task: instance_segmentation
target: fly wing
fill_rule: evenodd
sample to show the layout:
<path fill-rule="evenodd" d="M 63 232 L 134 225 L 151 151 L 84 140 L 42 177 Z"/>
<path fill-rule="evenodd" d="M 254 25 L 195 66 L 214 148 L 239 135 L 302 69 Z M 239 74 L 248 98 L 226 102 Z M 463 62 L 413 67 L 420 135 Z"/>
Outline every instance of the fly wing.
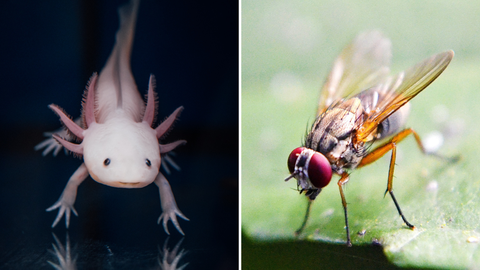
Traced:
<path fill-rule="evenodd" d="M 370 113 L 357 132 L 357 141 L 366 141 L 371 134 L 376 131 L 378 125 L 388 117 L 404 105 L 434 81 L 446 68 L 454 56 L 454 52 L 450 50 L 433 56 L 419 63 L 407 70 L 397 75 L 396 77 L 387 79 L 386 81 L 376 87 L 378 91 L 382 93 L 376 105 L 370 111 Z"/>
<path fill-rule="evenodd" d="M 335 61 L 332 69 L 324 85 L 321 90 L 321 94 L 318 105 L 317 115 L 321 114 L 332 104 L 342 98 L 353 95 L 363 90 L 367 89 L 384 81 L 388 77 L 391 54 L 391 42 L 378 31 L 371 31 L 359 34 L 353 42 L 344 49 Z"/>

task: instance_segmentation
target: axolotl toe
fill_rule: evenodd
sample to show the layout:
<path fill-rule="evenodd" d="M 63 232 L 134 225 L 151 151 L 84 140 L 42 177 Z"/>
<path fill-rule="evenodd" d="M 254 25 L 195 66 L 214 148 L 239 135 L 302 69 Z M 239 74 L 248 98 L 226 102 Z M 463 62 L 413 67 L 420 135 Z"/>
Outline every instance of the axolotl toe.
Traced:
<path fill-rule="evenodd" d="M 73 121 L 61 108 L 54 104 L 48 105 L 59 117 L 66 129 L 56 134 L 47 133 L 51 138 L 37 146 L 36 150 L 46 147 L 45 154 L 54 149 L 57 154 L 61 145 L 76 155 L 83 157 L 83 162 L 70 178 L 58 201 L 46 211 L 59 210 L 52 227 L 56 225 L 65 214 L 66 225 L 68 229 L 71 212 L 77 215 L 74 205 L 78 186 L 90 175 L 95 181 L 109 186 L 121 188 L 141 188 L 153 183 L 157 185 L 160 195 L 162 210 L 158 223 L 163 221 L 164 230 L 169 233 L 167 223 L 170 219 L 178 231 L 183 234 L 177 220 L 177 216 L 188 220 L 178 208 L 169 183 L 163 174 L 159 171 L 162 164 L 162 156 L 187 141 L 181 140 L 166 144 L 160 144 L 159 140 L 171 127 L 183 109 L 179 107 L 164 121 L 158 127 L 153 128 L 156 111 L 155 77 L 151 74 L 150 78 L 146 105 L 138 90 L 130 68 L 130 59 L 139 0 L 133 0 L 128 4 L 119 8 L 120 27 L 116 35 L 116 42 L 104 68 L 99 75 L 95 74 L 91 77 L 84 95 L 81 120 Z M 82 142 L 78 144 L 71 141 L 75 139 Z"/>

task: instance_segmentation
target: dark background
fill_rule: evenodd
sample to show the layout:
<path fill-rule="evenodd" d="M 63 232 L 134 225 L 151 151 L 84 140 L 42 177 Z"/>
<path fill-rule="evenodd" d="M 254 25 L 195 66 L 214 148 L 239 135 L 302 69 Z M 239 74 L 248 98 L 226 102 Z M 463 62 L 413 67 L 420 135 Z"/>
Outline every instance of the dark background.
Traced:
<path fill-rule="evenodd" d="M 64 219 L 54 229 L 50 227 L 58 211 L 45 212 L 59 197 L 69 178 L 82 161 L 62 152 L 56 157 L 49 155 L 44 157 L 32 148 L 43 139 L 42 132 L 56 130 L 60 125 L 58 118 L 46 105 L 56 103 L 74 117 L 79 116 L 82 93 L 91 74 L 101 70 L 113 46 L 115 34 L 118 27 L 117 8 L 127 1 L 39 1 L 28 0 L 24 1 L 3 1 L 0 11 L 0 30 L 2 34 L 0 45 L 1 128 L 0 137 L 0 269 L 53 269 L 47 261 L 58 262 L 49 250 L 54 242 L 52 231 L 64 244 L 66 233 Z M 180 248 L 189 251 L 180 261 L 179 266 L 189 263 L 186 269 L 234 269 L 238 267 L 238 3 L 234 1 L 196 1 L 184 2 L 143 0 L 140 5 L 132 57 L 132 69 L 139 91 L 146 93 L 150 73 L 156 75 L 159 106 L 158 119 L 163 119 L 181 105 L 186 108 L 165 142 L 184 139 L 189 142 L 177 150 L 175 160 L 183 169 L 167 176 L 180 209 L 191 221 L 178 220 L 186 235 Z M 158 188 L 153 184 L 141 189 L 119 189 L 101 185 L 88 178 L 79 188 L 75 205 L 80 217 L 71 217 L 68 234 L 79 269 L 156 269 L 156 260 L 167 236 L 156 222 L 161 212 Z M 169 222 L 171 235 L 168 245 L 171 250 L 182 237 Z"/>

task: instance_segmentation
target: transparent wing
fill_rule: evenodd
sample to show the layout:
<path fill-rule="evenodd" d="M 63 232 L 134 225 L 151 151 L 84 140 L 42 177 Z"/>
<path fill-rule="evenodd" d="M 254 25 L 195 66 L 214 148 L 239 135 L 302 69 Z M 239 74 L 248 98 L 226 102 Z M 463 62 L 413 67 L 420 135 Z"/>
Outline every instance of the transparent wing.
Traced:
<path fill-rule="evenodd" d="M 317 115 L 321 114 L 334 102 L 342 98 L 353 95 L 363 90 L 367 89 L 384 81 L 388 77 L 391 57 L 391 42 L 378 31 L 370 31 L 358 35 L 351 44 L 346 47 L 337 58 L 327 79 L 321 90 L 321 94 L 318 105 Z"/>
<path fill-rule="evenodd" d="M 384 82 L 376 87 L 382 93 L 375 107 L 370 112 L 362 126 L 357 133 L 357 141 L 366 141 L 370 134 L 376 131 L 377 126 L 388 117 L 404 105 L 429 85 L 444 71 L 454 56 L 454 52 L 450 50 L 433 56 L 419 63 L 407 70 L 399 74 L 393 78 L 389 78 Z"/>

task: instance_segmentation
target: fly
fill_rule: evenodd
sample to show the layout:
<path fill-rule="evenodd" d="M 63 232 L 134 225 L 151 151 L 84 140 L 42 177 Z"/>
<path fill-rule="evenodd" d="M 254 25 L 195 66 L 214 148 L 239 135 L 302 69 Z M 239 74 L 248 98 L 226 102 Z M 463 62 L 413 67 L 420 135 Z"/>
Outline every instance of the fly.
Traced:
<path fill-rule="evenodd" d="M 351 247 L 351 242 L 348 223 L 347 203 L 343 188 L 349 180 L 350 171 L 371 164 L 391 150 L 391 156 L 386 193 L 389 193 L 402 219 L 409 228 L 414 229 L 414 225 L 408 222 L 401 210 L 393 192 L 393 178 L 397 144 L 409 135 L 413 135 L 419 147 L 424 154 L 433 154 L 426 152 L 418 134 L 411 128 L 403 129 L 409 113 L 410 106 L 409 101 L 436 79 L 445 69 L 455 55 L 452 50 L 437 54 L 394 76 L 389 76 L 389 70 L 391 55 L 391 42 L 377 31 L 361 33 L 353 42 L 344 49 L 335 61 L 332 69 L 322 89 L 318 106 L 317 117 L 306 137 L 304 145 L 293 150 L 288 157 L 288 167 L 291 174 L 284 181 L 296 178 L 299 191 L 307 196 L 309 200 L 305 217 L 301 226 L 296 232 L 297 236 L 303 230 L 308 220 L 311 204 L 325 186 L 329 184 L 333 174 L 339 175 L 338 185 L 344 210 L 347 245 Z M 386 142 L 375 148 L 371 147 L 373 143 L 388 138 Z"/>

